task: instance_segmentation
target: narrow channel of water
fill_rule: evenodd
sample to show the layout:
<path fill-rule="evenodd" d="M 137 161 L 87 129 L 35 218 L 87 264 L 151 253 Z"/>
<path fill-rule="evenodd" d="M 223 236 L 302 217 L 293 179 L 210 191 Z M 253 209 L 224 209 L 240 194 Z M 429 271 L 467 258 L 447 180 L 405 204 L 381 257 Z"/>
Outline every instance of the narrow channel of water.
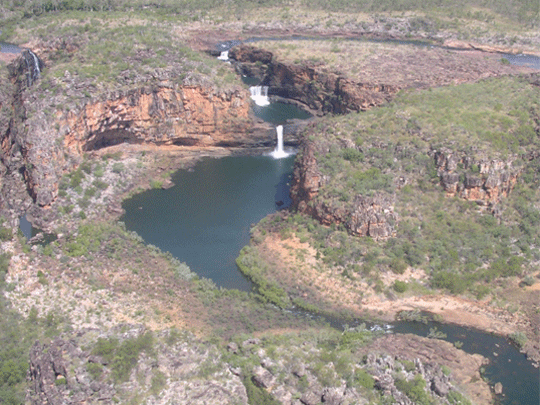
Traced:
<path fill-rule="evenodd" d="M 399 321 L 394 323 L 393 333 L 409 333 L 427 337 L 431 329 L 435 328 L 446 335 L 443 340 L 453 343 L 458 342 L 462 343 L 461 349 L 468 353 L 478 353 L 489 359 L 489 364 L 485 366 L 483 377 L 487 379 L 492 386 L 499 381 L 503 386 L 503 395 L 497 397 L 497 402 L 503 405 L 538 405 L 540 398 L 539 386 L 540 382 L 540 371 L 534 367 L 530 361 L 503 337 L 487 333 L 474 329 L 456 326 L 451 324 L 408 322 Z"/>

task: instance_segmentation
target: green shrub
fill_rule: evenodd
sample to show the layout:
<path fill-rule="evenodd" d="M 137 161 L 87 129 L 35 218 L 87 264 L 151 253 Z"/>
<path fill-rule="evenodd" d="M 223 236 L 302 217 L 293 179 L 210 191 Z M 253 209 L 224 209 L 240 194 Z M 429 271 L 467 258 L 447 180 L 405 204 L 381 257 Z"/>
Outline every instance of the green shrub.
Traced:
<path fill-rule="evenodd" d="M 408 288 L 408 283 L 398 280 L 396 280 L 393 285 L 393 289 L 397 292 L 400 293 L 404 293 Z"/>
<path fill-rule="evenodd" d="M 124 164 L 120 162 L 116 162 L 118 163 L 114 163 L 112 169 L 113 173 L 118 173 L 116 174 L 123 172 L 125 168 Z"/>
<path fill-rule="evenodd" d="M 162 188 L 163 184 L 163 181 L 159 180 L 152 180 L 150 184 L 151 188 L 155 189 L 159 189 Z"/>
<path fill-rule="evenodd" d="M 250 377 L 246 376 L 243 380 L 243 384 L 246 389 L 249 404 L 266 405 L 278 405 L 282 403 L 273 398 L 271 394 L 264 389 L 255 385 Z"/>
<path fill-rule="evenodd" d="M 434 399 L 429 396 L 425 389 L 426 385 L 426 382 L 420 374 L 417 374 L 412 380 L 408 381 L 404 379 L 396 379 L 395 384 L 396 388 L 405 394 L 414 403 L 418 405 L 431 405 L 435 404 Z"/>
<path fill-rule="evenodd" d="M 98 189 L 101 190 L 105 190 L 107 187 L 108 189 L 108 184 L 105 182 L 98 179 L 97 179 L 93 181 L 92 185 Z"/>
<path fill-rule="evenodd" d="M 167 383 L 167 379 L 166 375 L 162 372 L 156 369 L 153 373 L 151 381 L 151 386 L 150 390 L 153 395 L 158 396 L 162 390 L 166 387 Z"/>
<path fill-rule="evenodd" d="M 40 270 L 39 269 L 37 273 L 38 281 L 39 283 L 43 285 L 47 285 L 48 283 L 47 279 L 46 278 L 44 273 Z"/>
<path fill-rule="evenodd" d="M 54 383 L 56 386 L 67 385 L 67 381 L 66 378 L 62 377 L 58 378 L 57 378 Z"/>
<path fill-rule="evenodd" d="M 274 283 L 267 280 L 264 275 L 264 267 L 267 265 L 259 259 L 254 249 L 249 246 L 245 246 L 240 252 L 240 254 L 236 260 L 236 263 L 240 271 L 256 285 L 256 290 L 258 294 L 257 298 L 264 303 L 269 302 L 281 308 L 285 308 L 290 305 L 290 301 L 286 291 Z"/>
<path fill-rule="evenodd" d="M 527 342 L 528 340 L 527 335 L 526 337 L 525 333 L 521 332 L 518 331 L 509 335 L 510 340 L 516 344 L 519 348 L 523 348 Z"/>
<path fill-rule="evenodd" d="M 88 372 L 92 377 L 94 379 L 98 379 L 101 375 L 103 370 L 103 366 L 101 364 L 97 363 L 87 363 L 86 368 Z"/>
<path fill-rule="evenodd" d="M 0 226 L 0 240 L 6 242 L 4 241 L 8 241 L 12 240 L 13 236 L 12 230 L 9 228 L 2 226 Z"/>
<path fill-rule="evenodd" d="M 452 405 L 471 405 L 471 402 L 467 398 L 457 391 L 453 390 L 448 393 L 447 398 L 448 402 Z"/>
<path fill-rule="evenodd" d="M 390 263 L 389 266 L 392 271 L 397 274 L 403 274 L 407 268 L 407 264 L 403 259 L 399 258 L 393 258 Z"/>
<path fill-rule="evenodd" d="M 352 148 L 346 148 L 342 150 L 342 155 L 344 159 L 353 162 L 362 162 L 364 159 L 364 155 L 358 149 Z"/>
<path fill-rule="evenodd" d="M 119 343 L 118 339 L 114 338 L 103 339 L 99 338 L 92 352 L 96 355 L 100 356 L 105 360 L 110 363 L 111 372 L 113 379 L 117 382 L 122 382 L 128 379 L 132 369 L 137 363 L 140 353 L 144 351 L 149 354 L 153 353 L 154 338 L 152 332 L 146 332 L 134 338 L 127 339 Z"/>
<path fill-rule="evenodd" d="M 365 370 L 361 369 L 356 369 L 354 377 L 354 381 L 359 385 L 364 388 L 370 390 L 374 388 L 375 382 L 374 378 L 368 373 Z"/>
<path fill-rule="evenodd" d="M 98 339 L 92 353 L 98 356 L 101 356 L 105 361 L 109 362 L 112 360 L 119 343 L 118 339 L 114 338 L 104 339 L 106 338 L 98 338 Z"/>
<path fill-rule="evenodd" d="M 400 360 L 400 361 L 404 368 L 406 372 L 411 372 L 416 370 L 416 366 L 414 362 L 410 360 L 404 359 L 402 360 Z"/>
<path fill-rule="evenodd" d="M 467 288 L 469 284 L 466 279 L 458 274 L 446 271 L 441 271 L 433 274 L 431 281 L 431 285 L 435 288 L 445 289 L 454 294 L 460 294 L 464 292 Z"/>
<path fill-rule="evenodd" d="M 79 186 L 80 186 L 81 183 L 83 178 L 84 178 L 84 174 L 80 168 L 77 170 L 76 170 L 70 174 L 70 184 L 71 188 L 75 188 Z"/>

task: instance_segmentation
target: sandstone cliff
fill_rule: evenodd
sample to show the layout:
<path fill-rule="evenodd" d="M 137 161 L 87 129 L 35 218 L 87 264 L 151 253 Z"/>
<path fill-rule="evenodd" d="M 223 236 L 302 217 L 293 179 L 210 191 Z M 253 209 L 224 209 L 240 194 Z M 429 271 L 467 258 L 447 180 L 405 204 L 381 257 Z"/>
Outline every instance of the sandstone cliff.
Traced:
<path fill-rule="evenodd" d="M 363 111 L 382 104 L 392 99 L 400 88 L 393 85 L 376 84 L 355 82 L 336 73 L 328 72 L 314 65 L 310 66 L 306 64 L 285 64 L 274 60 L 272 53 L 248 45 L 240 45 L 232 49 L 229 53 L 230 58 L 240 63 L 238 70 L 247 75 L 261 77 L 261 85 L 269 86 L 271 94 L 302 102 L 313 110 L 323 113 L 345 113 L 353 111 Z"/>
<path fill-rule="evenodd" d="M 442 150 L 435 150 L 429 151 L 435 162 L 438 175 L 441 181 L 441 185 L 446 192 L 447 197 L 457 196 L 465 199 L 475 201 L 481 205 L 490 205 L 495 204 L 503 197 L 507 197 L 515 185 L 523 167 L 515 167 L 511 164 L 518 158 L 504 160 L 500 159 L 474 159 L 464 153 L 457 153 L 444 147 Z"/>
<path fill-rule="evenodd" d="M 11 98 L 9 124 L 2 134 L 2 160 L 10 172 L 23 172 L 29 194 L 39 207 L 48 207 L 56 198 L 59 180 L 64 174 L 76 168 L 80 163 L 85 152 L 123 143 L 206 147 L 210 146 L 247 147 L 270 145 L 274 140 L 274 134 L 265 128 L 257 128 L 249 114 L 250 104 L 248 91 L 240 87 L 219 88 L 205 80 L 200 80 L 193 76 L 180 80 L 172 78 L 172 73 L 150 82 L 92 94 L 93 87 L 66 72 L 63 78 L 43 78 L 44 86 L 34 85 L 37 79 L 24 53 L 11 64 L 11 79 L 15 86 L 15 93 Z"/>

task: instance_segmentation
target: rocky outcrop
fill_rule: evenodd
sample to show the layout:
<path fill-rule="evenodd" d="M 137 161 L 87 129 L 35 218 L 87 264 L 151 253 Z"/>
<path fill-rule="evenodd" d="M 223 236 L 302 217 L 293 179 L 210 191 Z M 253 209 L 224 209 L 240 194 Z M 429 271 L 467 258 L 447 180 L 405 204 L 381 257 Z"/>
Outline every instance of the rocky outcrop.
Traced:
<path fill-rule="evenodd" d="M 367 364 L 381 364 L 377 368 L 383 370 L 380 376 L 376 377 L 378 386 L 387 386 L 390 393 L 396 387 L 390 382 L 385 380 L 384 376 L 389 374 L 384 370 L 392 370 L 395 360 L 404 358 L 414 361 L 415 369 L 422 374 L 430 390 L 438 396 L 445 396 L 452 387 L 459 386 L 470 399 L 476 404 L 491 403 L 492 397 L 488 384 L 483 381 L 480 372 L 481 366 L 486 364 L 488 360 L 479 354 L 468 354 L 461 350 L 455 348 L 451 343 L 435 339 L 430 339 L 412 335 L 389 334 L 376 340 L 366 353 Z M 442 374 L 440 366 L 445 366 L 453 372 L 448 375 Z M 380 359 L 383 352 L 387 357 Z"/>
<path fill-rule="evenodd" d="M 321 358 L 325 355 L 325 349 L 309 340 L 304 341 L 300 344 L 278 344 L 273 346 L 271 351 L 262 347 L 244 346 L 231 358 L 232 362 L 242 362 L 249 357 L 255 364 L 252 369 L 244 370 L 256 386 L 265 390 L 277 403 L 301 405 L 333 404 L 337 405 L 368 404 L 370 396 L 375 392 L 385 397 L 392 396 L 395 404 L 412 405 L 421 396 L 432 404 L 445 404 L 450 393 L 454 398 L 462 395 L 460 391 L 472 389 L 477 404 L 487 404 L 491 402 L 491 397 L 487 383 L 482 381 L 474 383 L 472 379 L 479 376 L 479 369 L 485 359 L 478 355 L 471 355 L 457 349 L 449 343 L 438 340 L 406 335 L 390 335 L 376 338 L 374 342 L 349 351 L 346 357 L 329 361 Z M 415 394 L 408 388 L 415 384 Z M 399 351 L 398 348 L 406 348 L 406 351 Z M 393 342 L 396 347 L 389 347 Z"/>
<path fill-rule="evenodd" d="M 60 405 L 80 403 L 93 400 L 104 401 L 110 401 L 116 392 L 111 385 L 98 381 L 91 381 L 85 367 L 68 367 L 81 362 L 95 362 L 95 359 L 89 359 L 89 354 L 78 347 L 72 341 L 68 341 L 58 338 L 49 345 L 43 345 L 38 342 L 33 346 L 30 352 L 30 362 L 28 378 L 31 382 L 30 389 L 27 398 L 28 402 L 35 405 L 42 404 Z"/>
<path fill-rule="evenodd" d="M 443 149 L 436 151 L 431 151 L 442 186 L 449 198 L 455 196 L 476 202 L 481 205 L 488 205 L 497 203 L 503 197 L 507 197 L 515 185 L 522 169 L 513 167 L 513 159 L 474 159 L 464 153 L 457 153 L 448 149 Z"/>
<path fill-rule="evenodd" d="M 238 69 L 244 74 L 253 75 L 261 75 L 261 84 L 270 87 L 269 93 L 278 96 L 298 101 L 321 113 L 345 113 L 353 111 L 363 111 L 382 104 L 392 99 L 399 89 L 397 86 L 380 84 L 358 83 L 350 80 L 338 74 L 324 71 L 316 66 L 309 66 L 305 64 L 287 64 L 273 61 L 273 53 L 250 46 L 242 45 L 232 49 L 229 53 L 230 58 L 236 60 L 241 64 Z"/>
<path fill-rule="evenodd" d="M 322 152 L 317 150 L 318 146 L 306 138 L 301 151 L 295 163 L 293 177 L 291 185 L 291 195 L 294 208 L 301 212 L 307 213 L 325 225 L 342 224 L 351 235 L 362 236 L 369 236 L 375 239 L 383 239 L 395 235 L 398 217 L 394 210 L 394 196 L 383 193 L 377 193 L 372 196 L 355 195 L 352 201 L 344 204 L 336 201 L 321 201 L 317 197 L 322 187 L 330 180 L 322 175 L 317 163 L 316 154 Z"/>
<path fill-rule="evenodd" d="M 114 373 L 118 371 L 118 364 L 137 351 L 136 344 L 129 345 L 129 354 L 123 353 L 113 358 L 95 353 L 95 349 L 85 350 L 81 348 L 95 345 L 98 334 L 101 341 L 110 343 L 104 353 L 128 341 L 133 342 L 145 332 L 145 328 L 131 325 L 123 325 L 123 329 L 117 328 L 107 331 L 81 330 L 67 339 L 58 338 L 49 345 L 37 343 L 31 349 L 29 374 L 30 388 L 25 402 L 34 405 L 42 404 L 59 405 L 69 404 L 128 403 L 135 396 L 142 402 L 149 404 L 247 404 L 246 390 L 238 376 L 232 374 L 220 359 L 216 349 L 210 345 L 206 346 L 191 337 L 174 342 L 167 331 L 149 340 L 150 344 L 145 350 L 153 352 L 150 356 L 144 352 L 130 359 L 131 365 L 122 365 L 132 370 L 126 379 L 118 379 Z M 169 339 L 164 344 L 161 339 Z"/>
<path fill-rule="evenodd" d="M 272 61 L 273 55 L 271 52 L 258 48 L 251 46 L 244 45 L 240 45 L 232 48 L 229 52 L 229 58 L 244 63 L 253 63 L 270 64 Z"/>

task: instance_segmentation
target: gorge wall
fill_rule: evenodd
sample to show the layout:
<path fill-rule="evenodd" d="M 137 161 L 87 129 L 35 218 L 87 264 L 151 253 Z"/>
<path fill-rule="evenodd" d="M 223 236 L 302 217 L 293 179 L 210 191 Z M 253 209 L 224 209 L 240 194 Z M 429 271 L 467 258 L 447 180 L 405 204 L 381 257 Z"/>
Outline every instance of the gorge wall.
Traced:
<path fill-rule="evenodd" d="M 2 98 L 2 116 L 5 123 L 1 134 L 2 160 L 8 173 L 22 173 L 29 194 L 39 207 L 48 207 L 57 197 L 59 179 L 66 173 L 76 168 L 82 161 L 84 153 L 123 143 L 165 146 L 193 146 L 203 148 L 211 146 L 232 147 L 251 147 L 271 145 L 275 137 L 272 128 L 261 124 L 255 125 L 251 116 L 249 93 L 241 87 L 235 87 L 224 90 L 203 81 L 199 83 L 179 83 L 169 80 L 155 81 L 151 84 L 135 86 L 125 89 L 112 90 L 98 95 L 90 94 L 91 88 L 78 90 L 83 95 L 68 107 L 48 98 L 37 86 L 31 86 L 37 79 L 26 57 L 23 53 L 10 66 L 10 89 Z M 68 90 L 82 87 L 67 71 L 62 83 Z"/>
<path fill-rule="evenodd" d="M 511 156 L 505 159 L 480 154 L 475 156 L 447 148 L 433 149 L 413 149 L 409 153 L 420 156 L 419 161 L 431 162 L 436 177 L 428 181 L 429 174 L 416 175 L 404 173 L 398 162 L 396 168 L 386 173 L 394 184 L 394 192 L 376 190 L 369 195 L 363 195 L 347 188 L 342 182 L 346 180 L 336 178 L 324 168 L 323 160 L 332 149 L 341 148 L 334 143 L 330 145 L 320 137 L 318 139 L 309 131 L 317 131 L 316 127 L 309 127 L 305 135 L 295 164 L 293 178 L 291 184 L 291 195 L 295 209 L 311 216 L 324 225 L 342 225 L 350 234 L 358 236 L 369 236 L 375 239 L 383 239 L 395 236 L 400 218 L 394 208 L 399 197 L 399 190 L 406 185 L 426 181 L 438 184 L 447 197 L 457 197 L 474 202 L 495 215 L 500 215 L 499 202 L 510 194 L 524 169 L 523 160 L 537 159 L 537 153 L 530 156 Z M 351 195 L 349 199 L 341 199 L 339 189 Z M 353 142 L 342 140 L 343 144 L 355 146 Z M 352 171 L 348 176 L 355 176 Z M 363 170 L 358 168 L 356 174 Z"/>
<path fill-rule="evenodd" d="M 242 45 L 232 48 L 229 52 L 229 57 L 239 63 L 237 70 L 248 76 L 260 77 L 262 85 L 270 87 L 270 94 L 298 101 L 308 106 L 313 110 L 322 113 L 333 113 L 342 114 L 354 111 L 362 111 L 383 104 L 392 99 L 399 90 L 399 86 L 355 82 L 335 73 L 325 71 L 314 66 L 309 66 L 305 64 L 286 64 L 275 61 L 272 53 L 247 45 Z"/>
<path fill-rule="evenodd" d="M 504 160 L 500 159 L 474 159 L 463 153 L 458 153 L 446 148 L 436 151 L 429 151 L 434 160 L 438 175 L 440 179 L 442 188 L 445 190 L 447 197 L 457 197 L 476 202 L 480 205 L 495 205 L 502 197 L 507 197 L 514 187 L 524 167 L 515 167 L 513 163 L 516 157 Z"/>

